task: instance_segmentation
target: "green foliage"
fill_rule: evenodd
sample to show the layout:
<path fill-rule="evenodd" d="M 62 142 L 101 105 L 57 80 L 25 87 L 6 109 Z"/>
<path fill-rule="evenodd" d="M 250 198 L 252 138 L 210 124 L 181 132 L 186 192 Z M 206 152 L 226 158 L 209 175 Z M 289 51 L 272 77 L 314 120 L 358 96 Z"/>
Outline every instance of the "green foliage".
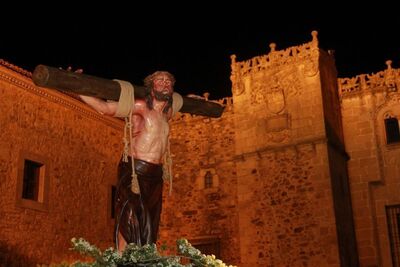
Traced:
<path fill-rule="evenodd" d="M 73 237 L 72 241 L 73 246 L 71 249 L 79 252 L 83 255 L 88 256 L 94 259 L 94 262 L 76 262 L 70 265 L 61 264 L 53 267 L 235 267 L 230 265 L 227 265 L 213 255 L 205 255 L 195 248 L 185 239 L 181 239 L 177 240 L 177 245 L 179 256 L 163 256 L 159 253 L 155 244 L 140 246 L 133 244 L 128 244 L 122 253 L 118 252 L 115 248 L 109 248 L 102 252 L 95 246 L 91 244 L 82 238 L 77 239 Z M 190 259 L 192 263 L 186 264 L 184 265 L 180 263 L 182 257 Z M 161 251 L 165 250 L 165 246 L 162 246 Z"/>

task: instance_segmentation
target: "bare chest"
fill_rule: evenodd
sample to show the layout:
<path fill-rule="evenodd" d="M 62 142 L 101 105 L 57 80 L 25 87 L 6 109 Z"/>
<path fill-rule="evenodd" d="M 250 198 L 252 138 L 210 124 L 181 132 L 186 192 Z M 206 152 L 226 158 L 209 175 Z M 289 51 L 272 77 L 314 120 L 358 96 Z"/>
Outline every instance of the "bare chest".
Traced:
<path fill-rule="evenodd" d="M 149 112 L 148 116 L 144 119 L 144 127 L 147 132 L 152 133 L 156 133 L 164 135 L 169 133 L 169 126 L 166 115 L 158 112 Z"/>

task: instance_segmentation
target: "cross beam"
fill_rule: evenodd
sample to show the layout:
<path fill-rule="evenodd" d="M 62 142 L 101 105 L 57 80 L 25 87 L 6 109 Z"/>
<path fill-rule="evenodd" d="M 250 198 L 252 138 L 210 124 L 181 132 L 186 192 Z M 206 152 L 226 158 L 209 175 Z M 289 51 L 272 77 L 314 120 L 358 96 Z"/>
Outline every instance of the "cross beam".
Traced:
<path fill-rule="evenodd" d="M 39 86 L 62 91 L 66 91 L 84 95 L 97 97 L 103 99 L 118 101 L 119 99 L 121 89 L 119 83 L 116 81 L 102 78 L 85 74 L 68 71 L 57 68 L 44 65 L 38 65 L 34 70 L 32 77 L 34 83 Z M 218 118 L 222 115 L 224 108 L 222 105 L 214 102 L 182 96 L 183 100 L 183 106 L 179 112 Z M 134 89 L 135 98 L 144 98 L 145 94 L 145 87 L 134 85 Z"/>

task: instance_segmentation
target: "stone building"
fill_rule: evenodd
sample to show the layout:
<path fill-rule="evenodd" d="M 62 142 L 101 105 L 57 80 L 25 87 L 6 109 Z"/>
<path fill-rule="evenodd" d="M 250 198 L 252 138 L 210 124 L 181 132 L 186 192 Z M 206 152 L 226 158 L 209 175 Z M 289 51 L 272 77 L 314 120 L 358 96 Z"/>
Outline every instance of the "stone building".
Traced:
<path fill-rule="evenodd" d="M 0 266 L 36 266 L 36 264 L 67 261 L 74 259 L 77 255 L 68 251 L 71 237 L 84 237 L 102 247 L 112 245 L 113 238 L 112 231 L 113 223 L 111 217 L 111 188 L 115 181 L 117 165 L 121 149 L 121 134 L 124 124 L 118 120 L 101 116 L 76 99 L 59 92 L 36 87 L 31 80 L 31 74 L 1 60 L 0 75 L 0 210 Z"/>
<path fill-rule="evenodd" d="M 269 54 L 238 62 L 232 55 L 231 76 L 233 97 L 219 100 L 226 107 L 222 118 L 208 118 L 180 113 L 171 123 L 171 144 L 174 178 L 172 195 L 168 196 L 168 186 L 165 187 L 164 201 L 159 240 L 172 248 L 176 239 L 183 237 L 206 253 L 213 253 L 226 262 L 244 267 L 271 266 L 400 266 L 399 222 L 400 218 L 400 134 L 398 121 L 400 116 L 400 70 L 392 68 L 390 62 L 385 70 L 378 73 L 338 79 L 333 55 L 318 47 L 317 33 L 313 31 L 310 43 L 279 50 L 271 43 Z M 112 186 L 115 182 L 116 168 L 121 151 L 122 121 L 100 116 L 78 100 L 68 95 L 34 86 L 28 73 L 1 60 L 0 73 L 0 174 L 0 260 L 11 266 L 33 266 L 38 263 L 70 261 L 78 255 L 68 251 L 70 237 L 82 237 L 102 248 L 112 245 Z M 30 190 L 23 177 L 30 173 L 37 174 L 38 181 L 36 190 Z"/>

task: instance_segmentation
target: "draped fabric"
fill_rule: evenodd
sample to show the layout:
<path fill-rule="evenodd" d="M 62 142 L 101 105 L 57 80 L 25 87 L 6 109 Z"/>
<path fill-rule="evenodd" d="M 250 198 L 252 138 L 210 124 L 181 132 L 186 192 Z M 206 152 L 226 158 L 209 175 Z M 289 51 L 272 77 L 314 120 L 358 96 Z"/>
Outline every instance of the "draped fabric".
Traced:
<path fill-rule="evenodd" d="M 155 243 L 157 239 L 162 203 L 163 180 L 162 177 L 162 165 L 154 164 L 136 159 L 134 161 L 135 170 L 139 182 L 140 190 L 140 194 L 134 194 L 131 189 L 132 172 L 131 157 L 129 157 L 129 162 L 120 162 L 118 170 L 118 181 L 116 193 L 115 204 L 116 219 L 115 228 L 116 243 L 118 247 L 118 233 L 119 231 L 127 243 L 134 243 L 141 245 Z"/>

